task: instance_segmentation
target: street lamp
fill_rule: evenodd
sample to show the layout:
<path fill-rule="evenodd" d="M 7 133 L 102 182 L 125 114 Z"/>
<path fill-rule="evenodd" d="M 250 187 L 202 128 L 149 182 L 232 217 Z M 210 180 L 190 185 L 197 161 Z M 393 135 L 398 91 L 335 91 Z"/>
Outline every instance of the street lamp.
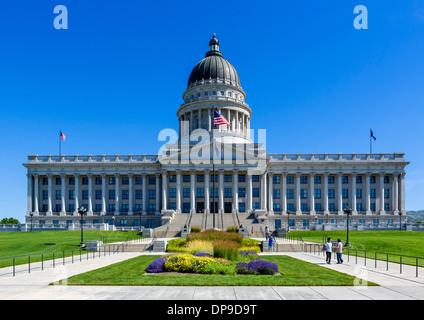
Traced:
<path fill-rule="evenodd" d="M 289 215 L 292 213 L 289 211 L 287 211 L 287 217 L 288 215 L 287 224 L 287 232 L 289 232 Z"/>
<path fill-rule="evenodd" d="M 84 206 L 80 206 L 82 207 L 78 208 L 78 213 L 80 214 L 81 218 L 80 224 L 81 230 L 81 240 L 80 247 L 83 247 L 84 246 L 83 237 L 83 216 L 86 211 L 87 211 L 85 207 Z"/>
<path fill-rule="evenodd" d="M 136 213 L 139 214 L 140 218 L 139 223 L 140 221 L 139 225 L 140 223 L 140 233 L 142 231 L 141 226 L 142 211 L 141 210 Z"/>
<path fill-rule="evenodd" d="M 402 220 L 401 219 L 402 215 L 402 211 L 398 211 L 400 212 L 398 213 L 400 218 L 400 226 L 399 231 L 401 231 L 402 225 Z"/>
<path fill-rule="evenodd" d="M 33 214 L 31 211 L 29 214 L 31 218 L 31 220 L 30 218 L 31 224 L 30 230 L 32 233 L 32 220 Z"/>
<path fill-rule="evenodd" d="M 349 215 L 352 211 L 353 210 L 349 207 L 346 207 L 344 210 L 344 211 L 347 215 L 347 240 L 345 246 L 350 246 L 349 239 Z"/>

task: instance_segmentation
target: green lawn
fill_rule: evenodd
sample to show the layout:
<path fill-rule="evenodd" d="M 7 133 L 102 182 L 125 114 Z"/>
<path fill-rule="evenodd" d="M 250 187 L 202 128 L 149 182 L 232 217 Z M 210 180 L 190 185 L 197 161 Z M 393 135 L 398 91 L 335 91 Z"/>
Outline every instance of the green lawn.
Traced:
<path fill-rule="evenodd" d="M 358 250 L 366 250 L 367 257 L 374 259 L 377 252 L 405 255 L 405 256 L 424 257 L 424 232 L 416 231 L 350 231 L 349 236 L 350 248 Z M 346 242 L 346 231 L 290 231 L 289 236 L 301 236 L 304 241 L 322 243 L 327 237 L 331 237 L 333 241 L 340 239 Z M 402 263 L 409 263 L 415 265 L 416 261 L 415 259 L 402 258 Z M 399 262 L 399 257 L 389 256 L 389 261 L 395 262 Z M 377 254 L 377 259 L 386 260 L 386 255 Z M 419 259 L 419 265 L 424 267 L 424 259 Z M 358 256 L 364 257 L 363 251 L 358 251 Z M 356 252 L 352 250 L 351 254 L 355 256 Z M 345 249 L 344 254 L 349 253 Z"/>
<path fill-rule="evenodd" d="M 63 254 L 63 250 L 74 249 L 80 249 L 79 244 L 81 241 L 81 235 L 80 231 L 36 231 L 31 232 L 0 232 L 0 258 L 6 257 L 17 256 L 50 252 L 55 252 L 55 258 L 60 258 Z M 101 237 L 106 237 L 105 241 L 109 243 L 123 241 L 129 236 L 137 235 L 137 231 L 130 232 L 112 231 L 83 231 L 84 241 L 89 240 L 100 240 Z M 0 259 L 0 267 L 3 267 L 12 265 L 12 259 Z M 27 263 L 29 258 L 16 258 L 16 264 Z M 40 261 L 41 256 L 32 256 L 31 262 Z M 43 257 L 44 260 L 52 259 L 53 255 L 49 254 Z M 66 255 L 70 255 L 69 251 Z"/>
<path fill-rule="evenodd" d="M 171 275 L 151 274 L 145 275 L 145 269 L 149 263 L 160 256 L 141 256 L 82 274 L 71 277 L 67 281 L 68 285 L 149 285 L 172 286 L 285 286 L 353 286 L 355 277 L 334 271 L 314 264 L 309 263 L 286 256 L 260 256 L 264 260 L 271 260 L 278 264 L 279 270 L 283 275 L 213 275 L 191 274 L 179 274 Z M 375 285 L 372 282 L 367 285 Z"/>

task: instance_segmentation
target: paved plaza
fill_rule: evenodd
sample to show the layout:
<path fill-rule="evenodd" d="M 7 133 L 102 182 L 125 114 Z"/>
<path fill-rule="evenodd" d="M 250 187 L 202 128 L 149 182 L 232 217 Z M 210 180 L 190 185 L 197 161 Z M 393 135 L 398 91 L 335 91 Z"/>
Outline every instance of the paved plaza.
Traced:
<path fill-rule="evenodd" d="M 334 261 L 331 265 L 325 264 L 325 256 L 303 252 L 272 253 L 283 254 L 341 272 L 356 276 L 358 281 L 355 286 L 333 287 L 310 286 L 300 287 L 271 286 L 259 287 L 250 287 L 233 286 L 223 287 L 151 286 L 81 286 L 53 285 L 50 284 L 71 276 L 99 268 L 147 253 L 131 252 L 126 252 L 87 259 L 77 260 L 73 263 L 67 259 L 64 266 L 61 260 L 57 260 L 54 269 L 51 262 L 45 262 L 43 271 L 39 263 L 31 263 L 31 270 L 29 274 L 27 265 L 17 267 L 15 276 L 12 275 L 12 268 L 0 268 L 0 299 L 5 300 L 424 300 L 424 270 L 420 268 L 418 277 L 416 277 L 416 268 L 403 266 L 401 275 L 398 264 L 389 264 L 389 272 L 385 262 L 377 262 L 377 269 L 373 260 L 369 260 L 365 263 L 364 259 L 351 257 L 349 262 L 345 254 L 343 264 L 338 264 Z M 363 279 L 379 284 L 381 286 L 363 286 Z"/>

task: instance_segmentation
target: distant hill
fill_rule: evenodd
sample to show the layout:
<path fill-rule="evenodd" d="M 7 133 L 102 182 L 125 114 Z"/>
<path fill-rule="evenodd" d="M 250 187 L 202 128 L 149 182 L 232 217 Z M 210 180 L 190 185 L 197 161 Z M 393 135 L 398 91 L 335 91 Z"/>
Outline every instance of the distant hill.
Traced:
<path fill-rule="evenodd" d="M 408 222 L 415 223 L 415 222 L 420 221 L 424 222 L 424 210 L 421 210 L 417 211 L 407 211 Z"/>

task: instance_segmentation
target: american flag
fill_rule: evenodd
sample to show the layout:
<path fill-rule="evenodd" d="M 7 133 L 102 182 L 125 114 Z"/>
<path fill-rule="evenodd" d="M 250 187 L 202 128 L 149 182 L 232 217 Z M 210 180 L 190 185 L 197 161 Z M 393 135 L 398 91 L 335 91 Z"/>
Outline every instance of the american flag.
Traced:
<path fill-rule="evenodd" d="M 61 131 L 60 133 L 60 140 L 65 140 L 66 138 L 66 137 Z"/>
<path fill-rule="evenodd" d="M 214 125 L 218 125 L 227 124 L 229 126 L 231 126 L 229 122 L 218 112 L 215 109 L 214 112 Z"/>

